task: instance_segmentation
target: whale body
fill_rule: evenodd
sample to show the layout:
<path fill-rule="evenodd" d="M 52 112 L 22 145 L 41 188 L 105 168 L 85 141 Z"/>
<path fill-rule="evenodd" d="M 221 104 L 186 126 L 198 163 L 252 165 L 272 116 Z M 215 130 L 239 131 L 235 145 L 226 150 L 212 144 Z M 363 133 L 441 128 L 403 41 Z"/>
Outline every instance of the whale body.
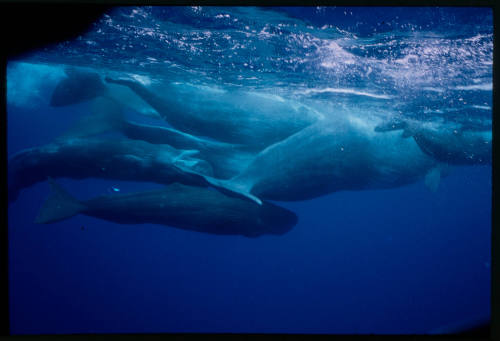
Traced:
<path fill-rule="evenodd" d="M 492 160 L 492 134 L 491 130 L 479 129 L 468 129 L 467 126 L 452 124 L 435 124 L 428 122 L 419 122 L 415 120 L 405 119 L 407 120 L 396 119 L 377 126 L 374 131 L 383 132 L 397 130 L 403 130 L 402 138 L 412 137 L 422 150 L 424 152 L 441 162 L 453 165 L 470 165 L 491 164 Z"/>
<path fill-rule="evenodd" d="M 241 172 L 260 150 L 252 146 L 221 142 L 197 137 L 168 127 L 155 125 L 137 123 L 125 118 L 123 105 L 117 101 L 106 98 L 100 98 L 93 101 L 91 113 L 83 117 L 72 127 L 65 132 L 63 138 L 92 136 L 112 131 L 117 132 L 132 140 L 139 140 L 154 144 L 160 144 L 169 145 L 177 149 L 197 151 L 197 158 L 207 161 L 211 167 L 215 178 L 229 178 Z"/>
<path fill-rule="evenodd" d="M 208 176 L 207 181 L 224 192 L 242 196 L 258 202 L 262 199 L 285 201 L 305 200 L 337 191 L 346 190 L 381 189 L 397 187 L 412 183 L 425 178 L 429 172 L 435 177 L 439 177 L 439 172 L 433 171 L 438 165 L 437 161 L 423 152 L 413 139 L 401 139 L 397 132 L 382 134 L 374 132 L 373 126 L 363 120 L 353 117 L 339 117 L 334 119 L 322 121 L 299 132 L 294 135 L 263 150 L 255 158 L 239 175 L 228 180 L 215 179 Z"/>
<path fill-rule="evenodd" d="M 279 141 L 297 132 L 323 118 L 320 113 L 305 105 L 276 96 L 254 92 L 221 90 L 213 88 L 197 86 L 189 84 L 164 84 L 160 90 L 155 91 L 151 90 L 137 81 L 125 79 L 114 79 L 106 77 L 106 82 L 127 86 L 158 112 L 171 126 L 179 130 L 193 135 L 209 137 L 223 142 L 259 146 L 263 148 Z"/>
<path fill-rule="evenodd" d="M 105 84 L 102 79 L 101 75 L 97 72 L 71 67 L 64 69 L 65 77 L 58 82 L 53 90 L 49 104 L 54 107 L 64 107 L 96 99 L 104 98 L 114 101 L 131 110 L 142 115 L 155 118 L 161 118 L 156 111 L 133 92 L 127 88 L 111 84 Z"/>
<path fill-rule="evenodd" d="M 270 203 L 265 203 L 261 206 L 246 200 L 226 196 L 219 192 L 202 187 L 195 187 L 178 184 L 172 184 L 161 190 L 99 197 L 83 202 L 75 199 L 53 180 L 49 180 L 53 191 L 40 210 L 36 223 L 50 223 L 66 219 L 77 214 L 82 214 L 122 224 L 137 224 L 148 223 L 165 225 L 182 229 L 221 235 L 241 235 L 249 237 L 255 237 L 265 234 L 281 235 L 287 232 L 297 223 L 298 219 L 294 213 L 286 209 Z"/>
<path fill-rule="evenodd" d="M 8 162 L 8 194 L 9 202 L 14 201 L 21 190 L 38 182 L 44 181 L 49 177 L 57 178 L 61 177 L 77 179 L 92 178 L 97 178 L 152 182 L 163 184 L 178 182 L 189 184 L 206 185 L 206 181 L 201 177 L 192 173 L 187 173 L 182 169 L 191 169 L 201 173 L 212 174 L 211 167 L 206 161 L 198 159 L 194 156 L 197 152 L 176 149 L 168 145 L 156 145 L 145 142 L 121 138 L 112 138 L 88 137 L 62 139 L 50 144 L 21 151 L 14 155 Z"/>

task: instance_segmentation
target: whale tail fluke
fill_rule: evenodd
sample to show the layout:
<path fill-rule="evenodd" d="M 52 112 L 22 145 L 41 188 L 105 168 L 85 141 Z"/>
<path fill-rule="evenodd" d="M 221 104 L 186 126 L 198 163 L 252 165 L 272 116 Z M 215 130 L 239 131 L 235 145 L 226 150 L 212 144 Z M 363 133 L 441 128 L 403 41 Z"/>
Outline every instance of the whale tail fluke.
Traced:
<path fill-rule="evenodd" d="M 67 219 L 79 213 L 87 207 L 68 193 L 59 185 L 53 179 L 49 178 L 49 182 L 51 187 L 51 193 L 42 206 L 35 220 L 35 223 L 44 224 L 55 222 Z"/>

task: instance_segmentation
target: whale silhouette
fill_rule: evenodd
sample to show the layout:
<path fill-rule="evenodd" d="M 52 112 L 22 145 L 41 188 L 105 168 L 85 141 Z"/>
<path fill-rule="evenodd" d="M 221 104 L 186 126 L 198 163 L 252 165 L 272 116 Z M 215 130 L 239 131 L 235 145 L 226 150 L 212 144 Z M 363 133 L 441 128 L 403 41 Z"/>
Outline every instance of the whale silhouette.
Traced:
<path fill-rule="evenodd" d="M 122 224 L 139 224 L 148 223 L 165 225 L 177 228 L 207 233 L 223 235 L 241 235 L 249 237 L 255 237 L 266 234 L 282 235 L 287 232 L 297 223 L 298 219 L 294 213 L 286 209 L 270 203 L 265 203 L 261 206 L 245 200 L 229 197 L 208 188 L 187 186 L 179 184 L 172 184 L 161 190 L 99 197 L 86 201 L 78 201 L 69 194 L 53 180 L 49 179 L 52 191 L 49 197 L 40 210 L 35 222 L 44 224 L 51 223 L 67 219 L 76 214 L 82 214 Z"/>

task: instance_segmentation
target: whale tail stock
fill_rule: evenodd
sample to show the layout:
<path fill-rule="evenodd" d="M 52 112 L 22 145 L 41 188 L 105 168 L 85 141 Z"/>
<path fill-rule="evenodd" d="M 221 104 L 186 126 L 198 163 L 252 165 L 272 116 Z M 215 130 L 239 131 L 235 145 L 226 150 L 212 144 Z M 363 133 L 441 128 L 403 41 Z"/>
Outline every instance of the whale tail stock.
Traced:
<path fill-rule="evenodd" d="M 55 222 L 67 219 L 77 214 L 86 209 L 86 206 L 64 190 L 64 188 L 55 182 L 52 178 L 48 179 L 51 189 L 51 193 L 42 206 L 35 220 L 35 223 L 44 224 Z"/>

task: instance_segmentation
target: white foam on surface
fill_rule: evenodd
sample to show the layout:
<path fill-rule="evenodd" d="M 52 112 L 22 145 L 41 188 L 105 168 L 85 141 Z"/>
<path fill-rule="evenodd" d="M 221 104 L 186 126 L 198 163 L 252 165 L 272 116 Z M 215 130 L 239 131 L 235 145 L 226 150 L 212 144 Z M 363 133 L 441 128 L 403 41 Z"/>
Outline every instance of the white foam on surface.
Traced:
<path fill-rule="evenodd" d="M 472 105 L 473 108 L 484 110 L 491 110 L 493 109 L 489 106 L 477 105 Z"/>
<path fill-rule="evenodd" d="M 346 88 L 324 88 L 322 89 L 307 89 L 303 91 L 303 94 L 320 93 L 338 93 L 349 94 L 374 98 L 381 99 L 390 99 L 393 97 L 388 95 L 382 94 L 377 94 Z"/>
<path fill-rule="evenodd" d="M 457 86 L 453 89 L 460 90 L 475 90 L 488 91 L 492 91 L 492 83 L 485 83 L 481 84 L 477 84 L 464 86 Z"/>

